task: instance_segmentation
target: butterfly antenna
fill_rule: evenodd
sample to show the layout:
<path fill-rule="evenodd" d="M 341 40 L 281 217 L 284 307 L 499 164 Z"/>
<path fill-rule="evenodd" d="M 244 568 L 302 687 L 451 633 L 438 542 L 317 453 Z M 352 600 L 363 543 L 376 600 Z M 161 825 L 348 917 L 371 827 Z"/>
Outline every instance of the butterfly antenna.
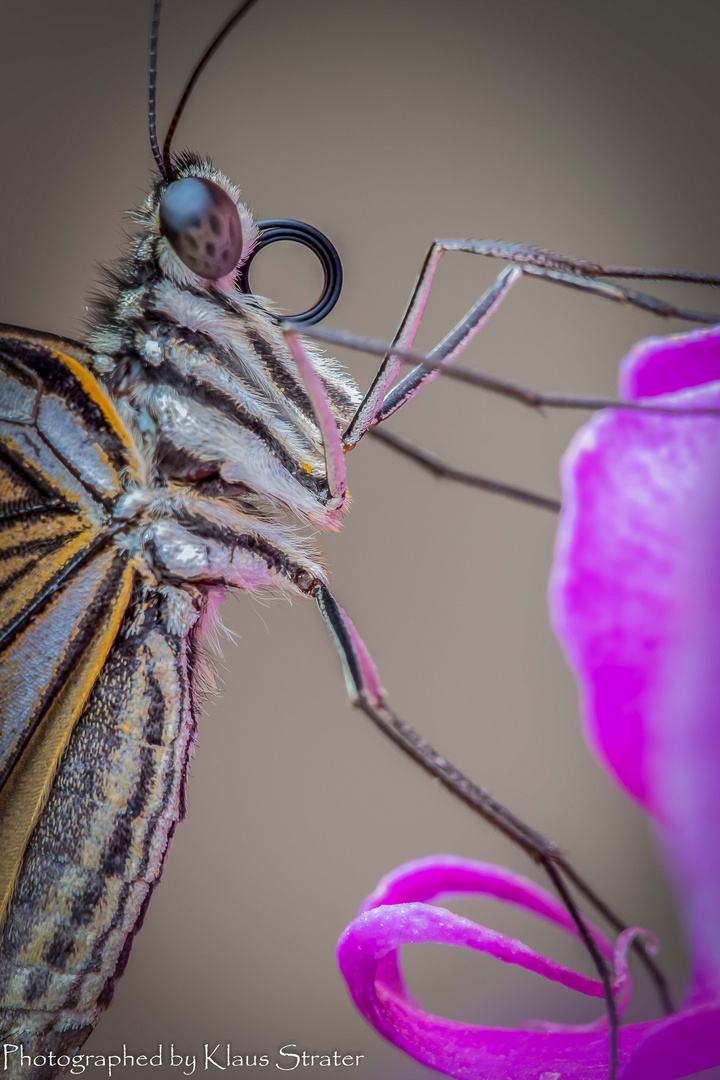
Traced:
<path fill-rule="evenodd" d="M 170 175 L 172 170 L 170 155 L 171 145 L 174 134 L 188 100 L 200 75 L 214 52 L 244 14 L 255 4 L 258 0 L 244 0 L 218 32 L 197 63 L 182 93 L 169 126 L 162 150 L 161 169 L 166 176 Z M 160 0 L 154 0 L 156 9 L 159 13 Z M 157 161 L 156 142 L 152 147 Z"/>
<path fill-rule="evenodd" d="M 156 108 L 157 62 L 161 0 L 153 0 L 150 36 L 148 99 L 148 118 L 150 143 L 154 158 L 162 175 L 167 178 L 168 174 L 165 163 L 160 151 L 157 137 Z"/>

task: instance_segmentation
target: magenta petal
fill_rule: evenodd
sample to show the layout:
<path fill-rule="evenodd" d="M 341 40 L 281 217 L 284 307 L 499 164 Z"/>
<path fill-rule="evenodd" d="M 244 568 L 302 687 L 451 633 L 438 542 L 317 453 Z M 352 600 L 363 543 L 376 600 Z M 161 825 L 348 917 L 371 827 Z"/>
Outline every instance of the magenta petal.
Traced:
<path fill-rule="evenodd" d="M 600 984 L 558 965 L 516 941 L 424 901 L 443 893 L 482 893 L 525 908 L 573 932 L 575 928 L 556 899 L 532 882 L 501 867 L 448 856 L 436 856 L 406 864 L 384 877 L 338 942 L 338 961 L 356 1006 L 381 1035 L 424 1064 L 444 1074 L 464 1080 L 607 1080 L 608 1033 L 597 1024 L 571 1026 L 548 1024 L 517 1030 L 462 1024 L 424 1012 L 405 988 L 398 957 L 401 945 L 428 941 L 473 948 L 536 972 L 585 993 L 601 997 Z M 720 1006 L 716 1003 L 686 1011 L 673 1017 L 619 1029 L 620 1080 L 678 1080 L 694 1070 L 720 1065 Z M 638 929 L 622 932 L 614 949 L 615 986 L 619 1004 L 624 1005 L 629 989 L 627 951 Z M 605 953 L 608 944 L 592 929 Z"/>
<path fill-rule="evenodd" d="M 709 417 L 677 417 L 608 411 L 594 418 L 576 437 L 563 464 L 565 499 L 549 596 L 554 624 L 579 683 L 585 724 L 592 745 L 622 785 L 655 816 L 666 857 L 671 864 L 693 950 L 693 980 L 689 1001 L 694 1005 L 720 999 L 720 662 L 720 420 Z M 720 379 L 720 327 L 667 339 L 653 339 L 638 346 L 624 362 L 622 385 L 629 397 L 648 397 L 662 392 L 662 404 L 719 406 L 720 382 L 700 383 Z"/>
<path fill-rule="evenodd" d="M 590 744 L 621 785 L 651 812 L 661 816 L 662 793 L 652 792 L 647 763 L 652 697 L 661 675 L 665 652 L 673 637 L 684 601 L 680 576 L 684 539 L 684 524 L 707 480 L 706 462 L 720 454 L 720 420 L 713 417 L 675 417 L 608 410 L 594 417 L 576 436 L 563 460 L 562 471 L 564 497 L 549 593 L 552 623 L 579 681 L 584 722 Z M 682 392 L 682 406 L 720 406 L 720 383 Z"/>
<path fill-rule="evenodd" d="M 338 942 L 338 961 L 355 1003 L 369 1022 L 386 1038 L 427 1065 L 450 1076 L 478 1080 L 534 1080 L 545 1075 L 557 1080 L 604 1080 L 607 1074 L 608 1034 L 596 1025 L 558 1025 L 550 1030 L 509 1030 L 462 1024 L 423 1012 L 405 988 L 397 955 L 401 945 L 429 941 L 473 948 L 536 972 L 586 994 L 602 997 L 601 984 L 555 963 L 518 941 L 427 903 L 410 902 L 416 894 L 424 899 L 441 893 L 474 892 L 495 896 L 526 908 L 574 933 L 574 925 L 556 899 L 533 883 L 501 867 L 441 855 L 407 864 L 385 877 Z M 618 997 L 623 1000 L 627 976 L 626 951 L 634 931 L 628 931 L 618 943 L 616 955 Z M 622 1029 L 620 1047 L 621 1061 L 625 1062 L 645 1032 L 646 1024 Z M 607 952 L 607 942 L 597 933 L 603 951 Z"/>
<path fill-rule="evenodd" d="M 715 1004 L 686 1011 L 651 1025 L 626 1064 L 620 1071 L 619 1080 L 673 1080 L 720 1064 L 720 1005 Z"/>
<path fill-rule="evenodd" d="M 586 990 L 598 989 L 598 984 L 552 964 L 520 944 L 443 910 L 424 904 L 404 904 L 379 908 L 358 917 L 345 931 L 338 944 L 338 960 L 356 1006 L 382 1035 L 426 1065 L 453 1077 L 489 1080 L 534 1080 L 546 1070 L 560 1079 L 606 1080 L 608 1046 L 607 1033 L 553 1033 L 489 1028 L 458 1023 L 423 1012 L 383 980 L 381 963 L 386 954 L 404 944 L 430 941 L 478 948 L 539 971 L 545 962 L 551 975 L 568 984 L 577 979 L 587 984 Z M 622 1043 L 627 1058 L 626 1042 L 636 1045 L 640 1034 L 634 1033 Z"/>
<path fill-rule="evenodd" d="M 628 952 L 634 939 L 641 936 L 645 939 L 648 952 L 654 955 L 659 950 L 656 936 L 638 928 L 628 928 L 619 935 L 615 945 L 613 960 L 614 979 L 613 984 L 618 1015 L 622 1016 L 630 1000 L 632 989 L 628 960 Z M 592 1032 L 606 1029 L 608 1025 L 608 1017 L 606 1012 L 595 1020 L 582 1025 L 542 1021 L 530 1021 L 526 1024 L 529 1029 L 550 1032 Z"/>
<path fill-rule="evenodd" d="M 639 343 L 622 361 L 620 375 L 620 394 L 623 399 L 633 401 L 644 398 L 649 398 L 720 380 L 720 326 L 662 338 L 658 337 L 649 338 Z"/>
<path fill-rule="evenodd" d="M 450 855 L 435 855 L 407 862 L 383 877 L 376 888 L 361 904 L 358 915 L 380 906 L 418 901 L 429 902 L 437 898 L 467 893 L 492 897 L 523 908 L 557 925 L 575 937 L 579 937 L 575 924 L 564 905 L 554 896 L 527 878 L 499 865 Z M 605 935 L 595 927 L 588 923 L 600 949 L 609 960 L 613 960 L 613 947 Z"/>
<path fill-rule="evenodd" d="M 688 929 L 693 955 L 693 984 L 690 997 L 694 1004 L 720 996 L 720 459 L 713 457 L 706 461 L 703 495 L 689 521 L 681 577 L 685 599 L 674 642 L 670 645 L 665 663 L 665 679 L 658 692 L 648 767 L 657 791 L 662 793 L 663 828 L 660 837 L 674 875 Z"/>

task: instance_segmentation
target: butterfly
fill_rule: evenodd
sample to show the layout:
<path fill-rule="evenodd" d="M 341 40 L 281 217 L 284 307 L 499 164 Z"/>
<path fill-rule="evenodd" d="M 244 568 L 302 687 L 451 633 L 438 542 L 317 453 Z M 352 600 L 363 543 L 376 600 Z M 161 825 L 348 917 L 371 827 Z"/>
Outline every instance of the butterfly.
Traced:
<path fill-rule="evenodd" d="M 188 580 L 178 573 L 178 564 L 168 563 L 169 543 L 158 545 L 154 538 L 153 567 L 161 570 L 170 583 L 160 595 L 139 602 L 134 591 L 136 578 L 142 579 L 151 548 L 143 540 L 142 559 L 127 541 L 128 531 L 125 521 L 137 519 L 121 517 L 131 511 L 127 496 L 142 489 L 147 479 L 143 474 L 148 456 L 143 440 L 127 417 L 128 400 L 133 410 L 141 394 L 141 383 L 132 371 L 119 375 L 110 395 L 106 388 L 108 380 L 116 377 L 106 369 L 105 358 L 111 354 L 107 340 L 95 342 L 91 351 L 74 343 L 41 335 L 19 336 L 9 327 L 6 331 L 6 359 L 13 391 L 9 395 L 21 411 L 6 421 L 23 431 L 40 456 L 43 446 L 51 454 L 56 472 L 51 475 L 44 472 L 46 457 L 18 459 L 19 450 L 14 450 L 8 480 L 8 499 L 14 507 L 13 533 L 8 532 L 8 551 L 20 546 L 31 559 L 43 552 L 32 565 L 32 572 L 37 575 L 51 574 L 47 581 L 35 576 L 28 591 L 40 606 L 14 612 L 15 636 L 10 645 L 20 649 L 20 642 L 29 647 L 28 627 L 39 626 L 40 610 L 59 612 L 60 608 L 47 606 L 70 598 L 72 582 L 79 580 L 98 589 L 97 596 L 89 591 L 81 595 L 96 620 L 103 623 L 105 635 L 97 644 L 97 656 L 101 656 L 111 637 L 114 641 L 94 667 L 91 661 L 92 653 L 83 649 L 80 654 L 69 648 L 63 653 L 61 667 L 50 665 L 38 671 L 37 685 L 47 676 L 46 687 L 61 687 L 57 700 L 62 701 L 68 728 L 76 733 L 79 714 L 73 712 L 72 701 L 84 698 L 83 711 L 90 709 L 90 697 L 107 697 L 105 680 L 112 679 L 121 690 L 123 702 L 138 700 L 140 713 L 157 716 L 159 711 L 150 704 L 158 697 L 151 680 L 135 683 L 121 681 L 136 661 L 129 662 L 121 674 L 113 665 L 118 650 L 113 651 L 119 627 L 123 627 L 122 641 L 134 642 L 133 646 L 143 656 L 165 647 L 174 658 L 174 665 L 162 666 L 168 680 L 164 687 L 163 701 L 180 702 L 193 662 L 192 649 L 185 655 L 190 643 L 186 624 L 199 613 L 190 606 L 186 612 L 178 609 L 188 602 L 171 591 L 179 580 Z M 172 460 L 173 478 L 192 476 L 193 480 L 204 484 L 203 493 L 209 499 L 217 498 L 217 469 L 211 470 L 203 478 L 191 472 L 192 462 L 178 460 L 178 443 L 163 449 L 166 461 Z M 68 426 L 68 445 L 58 445 L 57 420 L 49 436 L 42 428 L 43 416 L 54 409 Z M 248 511 L 258 509 L 252 502 L 254 493 L 243 490 L 248 479 L 233 477 L 237 499 L 246 501 Z M 343 419 L 351 414 L 350 406 L 358 400 L 352 387 L 340 380 L 335 380 L 336 393 L 349 395 Z M 282 557 L 288 553 L 284 547 L 276 548 L 271 566 L 266 560 L 267 571 L 274 570 L 273 578 L 283 577 Z M 19 739 L 31 728 L 35 734 L 35 717 L 15 712 Z M 54 624 L 68 630 L 68 647 L 77 641 L 66 611 L 62 620 L 57 613 Z M 184 178 L 180 172 L 186 167 L 196 179 L 205 166 L 189 160 L 176 171 L 176 181 Z M 77 699 L 68 698 L 67 673 L 71 669 L 78 676 Z M 317 478 L 320 465 L 304 458 L 299 464 L 306 476 Z M 182 784 L 178 783 L 167 805 L 182 809 Z M 83 477 L 96 473 L 95 487 L 89 492 L 75 473 L 79 470 Z M 33 515 L 44 524 L 39 536 L 26 531 Z M 141 901 L 136 896 L 128 908 L 127 925 L 139 910 Z M 133 776 L 142 775 L 142 764 L 128 760 L 127 772 Z M 295 479 L 308 508 L 312 505 L 299 473 Z M 92 458 L 91 446 L 102 447 L 108 461 Z M 156 506 L 149 504 L 144 511 L 155 523 Z M 58 574 L 69 567 L 69 577 L 52 579 L 52 567 Z M 273 342 L 274 352 L 282 354 L 284 346 L 278 337 Z M 183 712 L 185 727 L 186 733 L 192 730 L 192 718 Z M 193 529 L 191 534 L 206 541 L 216 539 Z M 111 771 L 116 777 L 125 770 L 114 761 Z M 18 762 L 23 755 L 8 753 L 8 762 Z M 51 599 L 42 592 L 54 587 L 58 595 Z M 99 790 L 97 802 L 107 802 L 107 795 Z M 72 537 L 61 530 L 61 521 L 73 532 Z M 37 547 L 31 552 L 30 545 L 47 542 L 47 548 Z M 32 815 L 30 807 L 30 816 L 23 827 L 28 834 Z M 177 776 L 181 775 L 184 767 L 180 756 Z M 79 656 L 86 657 L 87 669 L 82 668 Z M 82 560 L 73 547 L 74 542 L 83 553 Z M 185 598 L 193 591 L 179 589 Z M 95 727 L 100 724 L 96 714 L 92 714 Z M 159 605 L 165 612 L 158 622 Z M 27 581 L 30 572 L 21 566 Z M 146 737 L 140 741 L 156 746 Z M 173 606 L 173 617 L 168 614 L 169 606 Z M 52 535 L 47 536 L 50 519 Z M 17 525 L 24 513 L 23 526 Z M 216 182 L 209 174 L 203 178 Z M 49 437 L 51 444 L 49 449 L 45 440 Z M 56 755 L 63 750 L 56 745 Z M 87 689 L 91 682 L 95 691 Z M 87 579 L 78 576 L 87 573 Z M 221 476 L 222 483 L 229 482 Z"/>

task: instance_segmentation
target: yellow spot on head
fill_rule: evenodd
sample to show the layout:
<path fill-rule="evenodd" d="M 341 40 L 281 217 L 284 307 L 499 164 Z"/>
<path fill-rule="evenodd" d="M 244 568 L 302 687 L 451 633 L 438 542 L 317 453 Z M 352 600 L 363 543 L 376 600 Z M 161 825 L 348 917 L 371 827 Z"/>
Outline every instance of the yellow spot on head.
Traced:
<path fill-rule="evenodd" d="M 311 474 L 312 470 L 310 465 L 308 463 L 302 462 L 302 466 L 304 470 L 307 474 Z"/>

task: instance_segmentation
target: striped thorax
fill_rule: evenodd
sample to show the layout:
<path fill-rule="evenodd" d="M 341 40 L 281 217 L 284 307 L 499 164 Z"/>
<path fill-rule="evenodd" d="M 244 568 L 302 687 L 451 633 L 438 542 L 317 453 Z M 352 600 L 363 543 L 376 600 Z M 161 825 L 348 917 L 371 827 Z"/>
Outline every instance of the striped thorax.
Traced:
<path fill-rule="evenodd" d="M 144 499 L 144 518 L 152 522 L 143 534 L 147 558 L 161 575 L 187 580 L 219 581 L 245 588 L 269 583 L 276 574 L 282 587 L 294 587 L 303 570 L 321 577 L 317 557 L 288 522 L 288 515 L 321 530 L 335 528 L 345 502 L 329 495 L 322 441 L 306 390 L 280 330 L 279 319 L 249 295 L 238 292 L 235 271 L 210 283 L 184 265 L 160 230 L 159 208 L 169 182 L 160 180 L 137 216 L 140 233 L 128 262 L 110 279 L 111 294 L 99 307 L 97 323 L 90 338 L 96 372 L 117 405 L 118 412 L 137 439 L 147 471 L 146 487 L 128 497 L 127 512 L 135 514 Z M 339 426 L 347 425 L 361 399 L 357 388 L 336 364 L 306 345 Z M 173 178 L 203 177 L 218 185 L 237 205 L 243 233 L 242 261 L 251 254 L 258 233 L 235 188 L 207 162 L 186 154 L 178 164 Z"/>

